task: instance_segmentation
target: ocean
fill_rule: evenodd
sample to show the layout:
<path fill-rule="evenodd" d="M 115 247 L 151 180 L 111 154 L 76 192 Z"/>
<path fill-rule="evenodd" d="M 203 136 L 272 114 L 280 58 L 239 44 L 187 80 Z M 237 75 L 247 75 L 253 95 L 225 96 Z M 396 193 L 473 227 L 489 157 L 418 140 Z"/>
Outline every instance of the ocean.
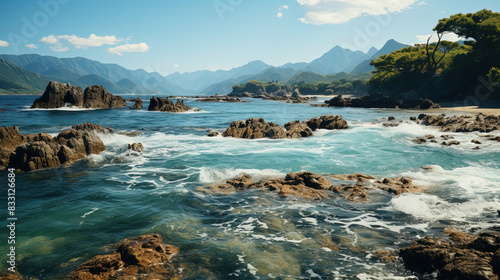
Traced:
<path fill-rule="evenodd" d="M 22 134 L 45 132 L 55 135 L 75 124 L 89 122 L 114 128 L 115 135 L 99 135 L 108 148 L 103 154 L 90 156 L 68 167 L 16 173 L 16 246 L 17 268 L 21 274 L 39 279 L 60 279 L 93 256 L 112 252 L 114 244 L 124 238 L 150 233 L 162 234 L 166 243 L 180 247 L 180 253 L 171 260 L 187 279 L 405 279 L 412 275 L 400 262 L 385 263 L 376 257 L 378 251 L 395 251 L 426 235 L 443 236 L 443 230 L 451 226 L 468 233 L 499 225 L 500 195 L 500 143 L 484 140 L 480 150 L 475 150 L 471 139 L 479 139 L 480 133 L 446 133 L 461 141 L 461 145 L 448 147 L 433 143 L 415 144 L 411 138 L 443 134 L 438 129 L 407 122 L 410 116 L 418 116 L 419 111 L 389 109 L 333 108 L 251 99 L 246 103 L 207 103 L 186 99 L 185 104 L 201 111 L 184 113 L 147 112 L 148 96 L 142 110 L 119 109 L 93 110 L 70 109 L 34 110 L 28 108 L 38 96 L 0 96 L 0 125 L 17 126 Z M 248 190 L 229 195 L 208 194 L 197 191 L 198 187 L 218 183 L 246 173 L 257 179 L 280 177 L 297 171 L 311 171 L 322 175 L 363 173 L 379 178 L 406 177 L 424 188 L 424 194 L 409 193 L 396 196 L 380 190 L 370 190 L 370 202 L 358 203 L 337 198 L 318 201 L 289 196 L 285 197 L 265 190 Z M 293 120 L 304 120 L 324 115 L 341 115 L 351 126 L 346 130 L 318 130 L 309 138 L 275 140 L 265 139 L 252 140 L 207 136 L 208 130 L 223 132 L 232 121 L 258 117 L 282 125 Z M 0 271 L 7 269 L 7 231 L 4 225 L 0 238 Z M 383 127 L 382 119 L 392 116 L 405 121 L 396 127 Z M 141 154 L 129 153 L 127 143 L 141 142 L 146 150 Z M 7 172 L 0 172 L 3 182 L 0 191 L 7 195 Z M 142 135 L 134 137 L 118 134 L 137 130 Z M 332 250 L 328 244 L 340 245 L 340 250 Z M 419 167 L 431 165 L 433 170 L 424 170 Z M 500 137 L 500 132 L 489 133 Z"/>

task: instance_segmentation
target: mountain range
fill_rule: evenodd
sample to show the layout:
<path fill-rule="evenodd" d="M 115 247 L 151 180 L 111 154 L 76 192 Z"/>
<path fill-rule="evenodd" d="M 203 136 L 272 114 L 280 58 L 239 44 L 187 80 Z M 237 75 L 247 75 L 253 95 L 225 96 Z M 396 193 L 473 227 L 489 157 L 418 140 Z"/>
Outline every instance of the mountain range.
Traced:
<path fill-rule="evenodd" d="M 390 39 L 380 50 L 372 48 L 366 53 L 359 51 L 354 51 L 336 46 L 318 58 L 310 62 L 289 63 L 276 67 L 258 60 L 229 70 L 220 70 L 214 71 L 204 70 L 182 73 L 175 73 L 165 76 L 155 72 L 150 73 L 141 69 L 135 70 L 129 70 L 116 64 L 107 64 L 81 57 L 69 58 L 60 58 L 35 54 L 13 55 L 0 55 L 0 93 L 42 93 L 50 79 L 83 87 L 96 84 L 102 85 L 113 93 L 157 94 L 174 95 L 187 95 L 196 94 L 200 95 L 225 94 L 231 92 L 233 85 L 245 83 L 250 80 L 269 81 L 283 81 L 298 80 L 302 77 L 311 77 L 311 75 L 305 75 L 293 77 L 307 71 L 317 75 L 313 80 L 322 75 L 336 74 L 341 72 L 358 74 L 373 71 L 373 67 L 369 65 L 370 60 L 406 46 L 408 46 Z M 346 78 L 351 77 L 346 74 Z"/>

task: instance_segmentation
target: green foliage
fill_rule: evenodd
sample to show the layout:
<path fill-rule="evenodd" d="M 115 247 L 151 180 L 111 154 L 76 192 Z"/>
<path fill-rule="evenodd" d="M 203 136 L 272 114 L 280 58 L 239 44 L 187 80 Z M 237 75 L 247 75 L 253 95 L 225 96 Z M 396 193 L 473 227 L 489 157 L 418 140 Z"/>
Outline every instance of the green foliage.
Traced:
<path fill-rule="evenodd" d="M 372 76 L 371 72 L 356 74 L 341 72 L 336 74 L 322 75 L 312 72 L 301 72 L 290 79 L 284 82 L 284 83 L 288 85 L 293 85 L 301 83 L 299 82 L 310 83 L 318 83 L 323 82 L 327 83 L 336 82 L 342 79 L 349 80 L 368 80 Z"/>
<path fill-rule="evenodd" d="M 21 68 L 13 64 L 9 63 L 4 60 L 0 59 L 0 94 L 20 94 L 43 93 L 43 92 L 49 81 L 48 79 L 40 75 L 31 72 Z"/>

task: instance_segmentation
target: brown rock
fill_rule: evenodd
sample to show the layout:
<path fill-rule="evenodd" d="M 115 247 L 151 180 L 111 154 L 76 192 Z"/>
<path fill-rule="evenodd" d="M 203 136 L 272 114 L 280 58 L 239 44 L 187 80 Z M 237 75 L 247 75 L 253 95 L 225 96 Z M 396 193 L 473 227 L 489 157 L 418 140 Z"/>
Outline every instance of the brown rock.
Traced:
<path fill-rule="evenodd" d="M 141 153 L 144 151 L 144 148 L 142 143 L 135 143 L 131 144 L 128 144 L 128 149 L 136 152 Z"/>
<path fill-rule="evenodd" d="M 101 109 L 113 108 L 126 107 L 126 100 L 120 96 L 116 96 L 110 93 L 108 93 L 104 87 L 100 85 L 93 85 L 95 86 L 90 86 L 85 89 L 84 93 L 84 97 L 83 108 L 103 108 Z"/>
<path fill-rule="evenodd" d="M 382 125 L 385 127 L 397 127 L 400 125 L 397 123 L 383 123 Z"/>
<path fill-rule="evenodd" d="M 14 272 L 12 272 L 8 270 L 4 271 L 5 272 L 0 273 L 0 279 L 5 280 L 21 280 L 25 279 L 18 271 Z"/>
<path fill-rule="evenodd" d="M 168 98 L 155 97 L 153 96 L 150 100 L 150 104 L 148 108 L 148 111 L 159 111 L 176 113 L 181 112 L 186 112 L 190 110 L 191 108 L 185 105 L 184 106 L 183 100 L 178 99 L 175 104 Z"/>
<path fill-rule="evenodd" d="M 337 129 L 345 129 L 350 128 L 345 120 L 343 120 L 342 116 L 336 115 L 337 116 L 331 115 L 326 115 L 320 117 L 314 118 L 306 122 L 309 127 L 310 127 L 312 131 L 314 131 L 318 129 L 330 129 L 328 130 Z"/>
<path fill-rule="evenodd" d="M 93 124 L 89 122 L 86 123 L 75 125 L 72 126 L 72 129 L 80 130 L 85 131 L 95 131 L 98 133 L 106 134 L 110 134 L 114 133 L 114 130 L 112 128 L 108 127 L 101 127 L 101 126 L 97 124 Z"/>
<path fill-rule="evenodd" d="M 347 180 L 364 182 L 375 179 L 373 176 L 357 173 L 355 174 L 337 174 L 331 175 L 329 176 L 340 180 Z"/>
<path fill-rule="evenodd" d="M 384 178 L 384 179 L 380 181 L 376 181 L 376 182 L 375 186 L 380 189 L 387 191 L 393 194 L 397 195 L 410 192 L 411 193 L 420 193 L 424 192 L 422 187 L 413 185 L 412 181 L 403 177 L 399 178 Z"/>
<path fill-rule="evenodd" d="M 143 102 L 141 98 L 135 98 L 133 99 L 129 100 L 135 102 L 133 106 L 132 105 L 131 109 L 141 109 L 143 106 Z"/>
<path fill-rule="evenodd" d="M 255 139 L 267 137 L 274 139 L 287 138 L 285 130 L 279 125 L 274 123 L 269 123 L 265 122 L 263 118 L 257 119 L 252 118 L 245 121 L 236 121 L 232 122 L 230 126 L 221 136 L 227 137 L 232 136 L 230 137 L 240 138 Z"/>
<path fill-rule="evenodd" d="M 447 142 L 445 141 L 444 140 L 441 144 L 446 146 L 459 145 L 460 145 L 460 142 L 456 140 L 452 140 Z"/>
<path fill-rule="evenodd" d="M 472 142 L 472 143 L 480 145 L 483 143 L 478 140 L 474 139 L 470 141 Z"/>
<path fill-rule="evenodd" d="M 246 102 L 248 101 L 243 101 L 236 97 L 232 97 L 225 95 L 217 95 L 213 96 L 208 96 L 203 98 L 197 99 L 194 101 L 201 102 Z"/>
<path fill-rule="evenodd" d="M 214 137 L 219 135 L 219 133 L 215 131 L 210 132 L 207 136 L 210 137 Z"/>
<path fill-rule="evenodd" d="M 98 280 L 103 279 L 135 279 L 146 274 L 153 276 L 158 279 L 169 279 L 177 273 L 173 266 L 167 263 L 173 256 L 179 252 L 179 248 L 171 245 L 164 244 L 161 235 L 157 234 L 148 234 L 137 238 L 125 239 L 116 244 L 116 249 L 115 253 L 97 256 L 79 266 L 76 270 L 69 274 L 65 279 L 94 279 Z"/>
<path fill-rule="evenodd" d="M 389 116 L 388 119 L 390 121 L 395 120 L 395 117 L 393 116 Z"/>
<path fill-rule="evenodd" d="M 441 131 L 454 132 L 471 132 L 475 131 L 484 132 L 489 132 L 500 129 L 500 116 L 487 115 L 481 114 L 475 115 L 477 116 L 467 115 L 446 117 L 444 114 L 440 115 L 432 115 L 422 114 L 417 117 L 421 120 L 421 124 L 429 126 L 436 126 L 440 127 Z"/>
<path fill-rule="evenodd" d="M 285 129 L 287 130 L 287 134 L 288 138 L 295 138 L 308 137 L 313 135 L 313 131 L 311 129 L 307 124 L 307 123 L 296 120 L 296 121 L 289 122 L 284 125 Z"/>
<path fill-rule="evenodd" d="M 339 194 L 345 199 L 355 202 L 364 202 L 368 201 L 369 196 L 367 192 L 365 187 L 362 185 L 345 185 L 341 186 L 332 186 L 332 191 Z"/>
<path fill-rule="evenodd" d="M 445 140 L 455 139 L 453 138 L 455 137 L 448 135 L 441 135 L 440 137 L 444 139 Z"/>

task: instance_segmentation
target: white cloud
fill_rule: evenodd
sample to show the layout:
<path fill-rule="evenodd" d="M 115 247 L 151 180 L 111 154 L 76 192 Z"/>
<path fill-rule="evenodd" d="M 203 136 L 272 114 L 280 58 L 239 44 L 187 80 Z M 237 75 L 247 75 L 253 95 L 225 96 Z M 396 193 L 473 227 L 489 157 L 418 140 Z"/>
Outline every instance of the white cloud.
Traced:
<path fill-rule="evenodd" d="M 173 67 L 175 68 L 179 68 L 181 66 L 177 64 L 174 64 Z"/>
<path fill-rule="evenodd" d="M 122 53 L 129 52 L 146 52 L 151 48 L 145 43 L 140 43 L 138 44 L 126 44 L 110 48 L 107 51 L 112 54 L 122 55 Z"/>
<path fill-rule="evenodd" d="M 424 35 L 417 35 L 416 37 L 419 43 L 425 43 L 429 37 L 430 36 L 432 36 L 430 42 L 433 43 L 438 41 L 438 38 L 436 33 L 432 34 Z M 445 33 L 443 37 L 442 36 L 442 40 L 448 41 L 452 41 L 454 42 L 459 41 L 465 39 L 458 36 L 454 33 Z"/>
<path fill-rule="evenodd" d="M 278 12 L 277 15 L 278 18 L 284 17 L 283 16 L 282 12 Z"/>
<path fill-rule="evenodd" d="M 384 14 L 400 12 L 414 4 L 417 0 L 296 0 L 305 9 L 305 16 L 298 19 L 303 23 L 319 25 L 326 24 L 339 24 L 347 22 L 357 17 L 364 15 L 382 15 Z"/>
<path fill-rule="evenodd" d="M 280 11 L 288 9 L 290 7 L 288 5 L 284 5 L 280 7 L 279 10 Z"/>
<path fill-rule="evenodd" d="M 35 44 L 31 44 L 33 43 L 29 44 L 26 44 L 25 46 L 30 49 L 36 49 L 38 46 Z"/>
<path fill-rule="evenodd" d="M 69 48 L 64 46 L 60 44 L 56 44 L 56 45 L 50 47 L 51 50 L 57 52 L 65 52 L 69 50 Z"/>
<path fill-rule="evenodd" d="M 56 35 L 50 35 L 45 37 L 44 37 L 41 39 L 40 40 L 41 43 L 48 44 L 55 44 L 59 42 L 59 40 L 54 36 Z"/>
<path fill-rule="evenodd" d="M 105 45 L 114 45 L 122 41 L 122 40 L 115 37 L 114 35 L 110 36 L 100 36 L 93 34 L 92 34 L 87 38 L 82 38 L 75 35 L 62 35 L 58 36 L 59 39 L 63 39 L 67 40 L 70 44 L 74 45 L 77 49 L 81 48 L 94 47 L 99 47 Z"/>
<path fill-rule="evenodd" d="M 9 47 L 10 45 L 10 43 L 6 41 L 0 40 L 0 47 Z"/>
<path fill-rule="evenodd" d="M 416 5 L 419 6 L 426 5 L 428 4 L 424 1 L 420 2 Z"/>

